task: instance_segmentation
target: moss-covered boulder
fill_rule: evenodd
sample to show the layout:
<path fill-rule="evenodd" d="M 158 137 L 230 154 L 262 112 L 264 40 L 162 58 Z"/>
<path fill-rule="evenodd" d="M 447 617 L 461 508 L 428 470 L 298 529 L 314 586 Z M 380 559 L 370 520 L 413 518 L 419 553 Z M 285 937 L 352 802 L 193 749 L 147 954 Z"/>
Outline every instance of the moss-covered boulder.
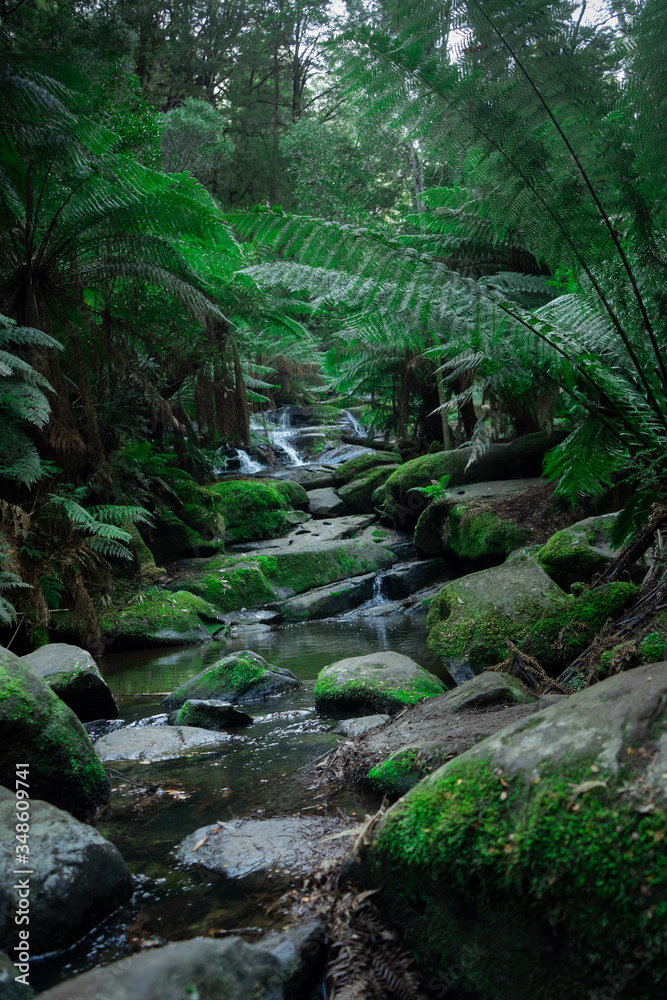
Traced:
<path fill-rule="evenodd" d="M 328 665 L 320 671 L 315 688 L 315 703 L 318 710 L 339 713 L 355 711 L 360 714 L 375 712 L 393 714 L 405 707 L 421 700 L 442 694 L 446 689 L 442 682 L 407 656 L 391 651 L 386 651 L 363 656 L 346 658 Z"/>
<path fill-rule="evenodd" d="M 376 499 L 383 499 L 386 514 L 405 527 L 414 527 L 420 514 L 428 503 L 422 494 L 413 492 L 414 488 L 429 486 L 445 475 L 449 476 L 449 486 L 453 487 L 466 483 L 478 483 L 509 479 L 514 476 L 539 476 L 542 471 L 542 465 L 545 452 L 562 440 L 563 435 L 538 432 L 505 444 L 494 444 L 467 468 L 468 463 L 472 456 L 472 448 L 466 448 L 424 455 L 406 462 L 390 476 L 385 485 L 378 490 Z"/>
<path fill-rule="evenodd" d="M 659 1000 L 667 977 L 667 853 L 663 844 L 667 822 L 667 664 L 661 662 L 619 675 L 503 729 L 425 778 L 390 809 L 375 831 L 363 862 L 370 880 L 383 888 L 377 899 L 385 918 L 402 931 L 405 945 L 427 963 L 433 992 L 450 985 L 453 968 L 462 994 L 498 1000 L 560 1000 L 564 997 L 599 998 L 620 995 L 627 985 L 633 1000 Z"/>
<path fill-rule="evenodd" d="M 441 656 L 445 665 L 456 679 L 462 679 L 504 660 L 507 655 L 507 638 L 519 645 L 532 626 L 550 610 L 556 610 L 567 604 L 568 598 L 546 574 L 532 556 L 521 550 L 502 565 L 470 574 L 447 584 L 431 603 L 427 619 L 429 647 Z"/>
<path fill-rule="evenodd" d="M 28 766 L 30 796 L 47 801 L 81 819 L 89 818 L 110 796 L 110 786 L 98 757 L 82 724 L 71 710 L 25 662 L 7 650 L 0 648 L 0 784 L 14 788 L 16 781 L 16 769 L 18 765 Z"/>
<path fill-rule="evenodd" d="M 188 700 L 197 699 L 223 701 L 233 703 L 259 701 L 295 690 L 302 684 L 291 671 L 271 665 L 255 652 L 248 650 L 233 652 L 196 675 L 165 698 L 161 705 L 166 712 L 179 708 Z"/>
<path fill-rule="evenodd" d="M 463 505 L 455 505 L 450 511 L 441 535 L 445 555 L 453 555 L 464 562 L 492 564 L 502 562 L 509 554 L 527 543 L 530 538 L 530 532 L 525 528 L 499 516 L 490 510 L 470 508 Z"/>
<path fill-rule="evenodd" d="M 405 794 L 421 780 L 442 765 L 451 754 L 451 747 L 428 744 L 428 746 L 417 745 L 392 751 L 387 758 L 374 766 L 367 775 L 367 782 L 376 791 L 393 799 L 397 798 Z"/>
<path fill-rule="evenodd" d="M 306 491 L 297 483 L 285 481 L 237 480 L 226 479 L 208 488 L 219 497 L 229 539 L 233 543 L 279 537 L 288 533 L 292 527 L 304 519 L 296 514 L 293 508 L 296 502 L 305 509 L 308 503 Z"/>
<path fill-rule="evenodd" d="M 394 470 L 399 465 L 391 464 L 372 468 L 340 487 L 339 492 L 340 497 L 344 502 L 348 510 L 354 513 L 372 513 L 375 509 L 375 504 L 373 498 L 376 489 L 385 483 Z"/>
<path fill-rule="evenodd" d="M 110 689 L 102 677 L 95 661 L 89 652 L 79 647 L 63 643 L 51 643 L 41 647 L 34 652 L 23 657 L 24 662 L 72 709 L 81 721 L 87 722 L 99 719 L 115 719 L 118 715 L 118 709 Z"/>
<path fill-rule="evenodd" d="M 208 641 L 212 633 L 220 629 L 224 621 L 221 611 L 202 598 L 186 590 L 172 592 L 150 587 L 132 604 L 107 610 L 99 617 L 106 650 L 123 650 L 174 645 L 192 645 Z"/>
<path fill-rule="evenodd" d="M 351 539 L 346 540 L 289 546 L 274 550 L 271 554 L 233 557 L 218 557 L 208 560 L 194 561 L 186 567 L 186 575 L 170 585 L 185 588 L 208 601 L 223 612 L 230 612 L 242 608 L 250 608 L 348 578 L 387 569 L 397 560 L 392 552 L 381 544 Z"/>
<path fill-rule="evenodd" d="M 603 585 L 568 600 L 557 608 L 547 609 L 526 634 L 521 647 L 531 654 L 552 676 L 556 676 L 589 645 L 608 619 L 615 620 L 630 606 L 637 597 L 638 587 L 625 581 Z"/>
<path fill-rule="evenodd" d="M 567 591 L 574 582 L 590 583 L 595 575 L 603 572 L 618 552 L 611 539 L 611 529 L 617 514 L 608 514 L 595 517 L 590 517 L 554 534 L 540 549 L 536 554 L 537 560 L 552 579 L 562 588 Z"/>
<path fill-rule="evenodd" d="M 335 485 L 341 485 L 362 477 L 370 471 L 379 467 L 395 466 L 401 463 L 400 455 L 396 452 L 373 451 L 359 455 L 340 464 L 334 472 Z"/>
<path fill-rule="evenodd" d="M 230 703 L 216 700 L 188 699 L 175 714 L 174 725 L 214 730 L 219 730 L 250 725 L 253 718 L 247 714 L 238 710 Z"/>

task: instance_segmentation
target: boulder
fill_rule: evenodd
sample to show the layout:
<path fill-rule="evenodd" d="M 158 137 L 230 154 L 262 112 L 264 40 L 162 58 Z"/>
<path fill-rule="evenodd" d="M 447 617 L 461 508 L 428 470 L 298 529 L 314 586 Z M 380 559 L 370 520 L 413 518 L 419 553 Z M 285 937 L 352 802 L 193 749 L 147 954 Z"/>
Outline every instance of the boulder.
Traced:
<path fill-rule="evenodd" d="M 382 575 L 382 593 L 391 600 L 399 600 L 412 595 L 416 592 L 425 588 L 435 580 L 444 576 L 448 566 L 444 559 L 436 558 L 428 560 L 404 562 L 396 564 Z"/>
<path fill-rule="evenodd" d="M 367 473 L 379 467 L 395 467 L 402 462 L 400 456 L 397 452 L 383 451 L 370 451 L 356 456 L 340 464 L 336 469 L 334 474 L 336 485 L 341 485 L 363 477 Z"/>
<path fill-rule="evenodd" d="M 341 712 L 369 710 L 381 714 L 393 714 L 405 707 L 423 699 L 442 694 L 446 689 L 442 682 L 410 658 L 394 651 L 387 651 L 339 660 L 326 666 L 319 673 L 315 689 L 315 703 L 318 710 Z"/>
<path fill-rule="evenodd" d="M 432 990 L 444 989 L 454 966 L 461 995 L 487 995 L 490 982 L 495 1000 L 559 1000 L 563 997 L 615 997 L 632 979 L 632 1000 L 656 1000 L 664 994 L 667 960 L 664 944 L 667 933 L 667 855 L 663 846 L 667 821 L 667 662 L 622 673 L 500 730 L 425 778 L 384 815 L 364 855 L 367 879 L 383 888 L 378 904 L 385 918 L 403 931 L 403 945 L 427 962 Z"/>
<path fill-rule="evenodd" d="M 372 513 L 377 508 L 374 499 L 375 491 L 385 483 L 393 471 L 399 465 L 393 464 L 374 468 L 338 488 L 340 496 L 349 510 L 358 513 Z"/>
<path fill-rule="evenodd" d="M 332 488 L 321 488 L 310 491 L 308 495 L 309 503 L 309 511 L 314 519 L 320 519 L 333 516 L 344 513 L 346 509 L 345 504 L 338 495 Z"/>
<path fill-rule="evenodd" d="M 314 489 L 329 487 L 336 485 L 331 467 L 314 463 L 310 463 L 277 471 L 272 482 L 291 482 L 301 486 L 307 491 Z"/>
<path fill-rule="evenodd" d="M 346 849 L 345 838 L 324 840 L 330 829 L 330 820 L 321 817 L 293 816 L 282 818 L 255 820 L 236 819 L 199 828 L 183 840 L 177 849 L 176 856 L 181 863 L 195 864 L 232 878 L 242 878 L 250 874 L 275 869 L 278 865 L 283 873 L 288 872 L 294 875 L 315 871 L 327 857 L 338 854 L 342 858 Z M 350 826 L 334 823 L 334 829 L 347 830 Z"/>
<path fill-rule="evenodd" d="M 295 690 L 302 684 L 291 671 L 271 665 L 254 651 L 242 650 L 227 655 L 186 682 L 165 698 L 161 707 L 166 711 L 180 708 L 186 700 L 196 699 L 215 700 L 237 703 L 259 701 Z"/>
<path fill-rule="evenodd" d="M 0 786 L 0 946 L 11 951 L 18 942 L 19 925 L 13 919 L 21 904 L 19 884 L 23 878 L 30 895 L 23 897 L 29 901 L 29 940 L 32 956 L 67 947 L 130 896 L 132 890 L 129 871 L 117 848 L 91 827 L 80 822 L 66 812 L 36 798 L 31 798 L 29 806 L 29 837 L 25 840 L 30 852 L 17 861 L 17 805 L 14 793 Z M 30 872 L 24 877 L 15 871 L 24 868 Z"/>
<path fill-rule="evenodd" d="M 618 515 L 613 513 L 595 517 L 590 517 L 554 534 L 536 553 L 536 559 L 551 578 L 563 589 L 568 591 L 573 583 L 578 582 L 590 583 L 595 575 L 604 571 L 618 553 L 618 548 L 614 546 L 611 540 L 611 530 L 614 522 Z"/>
<path fill-rule="evenodd" d="M 62 643 L 52 643 L 40 647 L 34 652 L 23 657 L 24 662 L 68 705 L 84 723 L 100 719 L 115 719 L 118 715 L 118 709 L 110 689 L 102 677 L 94 659 L 89 652 L 78 647 Z"/>
<path fill-rule="evenodd" d="M 455 680 L 462 681 L 505 659 L 507 655 L 507 638 L 519 645 L 534 622 L 550 611 L 567 606 L 568 598 L 546 574 L 533 557 L 521 550 L 502 565 L 470 574 L 447 584 L 431 602 L 427 618 L 429 647 L 440 656 Z"/>
<path fill-rule="evenodd" d="M 100 615 L 100 623 L 107 652 L 175 645 L 192 645 L 210 641 L 212 632 L 219 630 L 224 621 L 222 613 L 210 603 L 184 589 L 176 588 L 174 594 L 154 587 L 143 592 L 141 602 L 107 610 Z"/>
<path fill-rule="evenodd" d="M 189 699 L 181 706 L 176 715 L 175 726 L 197 727 L 207 730 L 218 730 L 250 725 L 253 721 L 251 716 L 239 711 L 229 703 L 220 701 L 196 699 Z"/>
<path fill-rule="evenodd" d="M 237 543 L 280 536 L 288 533 L 295 523 L 293 507 L 296 501 L 305 508 L 308 502 L 305 490 L 298 483 L 247 479 L 234 480 L 227 478 L 208 488 L 220 498 L 220 505 L 230 542 Z"/>
<path fill-rule="evenodd" d="M 376 574 L 367 574 L 362 576 L 350 578 L 332 586 L 310 590 L 285 601 L 282 606 L 283 617 L 290 622 L 325 618 L 345 613 L 371 598 Z"/>
<path fill-rule="evenodd" d="M 119 729 L 99 738 L 94 746 L 101 760 L 107 763 L 118 761 L 138 761 L 142 763 L 178 758 L 192 752 L 200 752 L 207 749 L 214 750 L 234 739 L 228 734 L 201 728 L 181 726 L 147 725 Z"/>
<path fill-rule="evenodd" d="M 382 725 L 388 721 L 390 717 L 389 715 L 383 715 L 375 714 L 373 715 L 341 720 L 334 730 L 335 733 L 348 737 L 354 738 Z"/>
<path fill-rule="evenodd" d="M 68 811 L 78 818 L 89 818 L 110 796 L 110 785 L 100 761 L 82 724 L 71 710 L 25 662 L 7 650 L 0 647 L 0 783 L 14 787 L 17 764 L 29 766 L 30 794 Z"/>
<path fill-rule="evenodd" d="M 383 501 L 385 512 L 401 525 L 414 527 L 421 512 L 428 504 L 422 493 L 413 492 L 414 488 L 427 486 L 448 474 L 450 488 L 465 484 L 505 480 L 518 476 L 540 476 L 545 452 L 563 440 L 564 436 L 561 432 L 548 433 L 538 432 L 507 443 L 492 445 L 467 468 L 473 453 L 472 448 L 464 448 L 420 456 L 405 463 L 392 473 L 377 498 Z"/>
<path fill-rule="evenodd" d="M 493 705 L 532 704 L 536 699 L 519 679 L 501 671 L 488 671 L 466 681 L 446 694 L 445 701 L 445 710 L 454 713 L 473 708 L 483 708 Z"/>

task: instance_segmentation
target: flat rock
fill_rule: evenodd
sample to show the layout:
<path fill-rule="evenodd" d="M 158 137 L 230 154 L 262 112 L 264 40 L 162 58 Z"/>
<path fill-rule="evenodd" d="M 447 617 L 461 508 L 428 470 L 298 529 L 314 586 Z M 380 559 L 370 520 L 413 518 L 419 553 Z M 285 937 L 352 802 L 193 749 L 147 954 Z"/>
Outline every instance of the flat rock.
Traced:
<path fill-rule="evenodd" d="M 95 747 L 101 760 L 106 763 L 125 760 L 147 762 L 176 758 L 192 752 L 212 750 L 227 743 L 234 738 L 227 734 L 200 728 L 181 726 L 143 726 L 141 727 L 128 727 L 105 735 L 96 742 Z"/>
<path fill-rule="evenodd" d="M 332 488 L 320 488 L 309 491 L 309 511 L 314 519 L 320 519 L 337 515 L 345 512 L 345 503 Z"/>
<path fill-rule="evenodd" d="M 445 710 L 454 713 L 464 709 L 485 707 L 493 705 L 510 704 L 533 704 L 536 700 L 520 680 L 505 673 L 497 671 L 487 671 L 464 682 L 446 695 Z"/>
<path fill-rule="evenodd" d="M 252 552 L 259 551 L 268 554 L 288 552 L 292 553 L 296 549 L 310 549 L 315 545 L 320 546 L 327 543 L 333 543 L 354 538 L 362 532 L 377 520 L 376 516 L 371 514 L 351 514 L 342 516 L 313 520 L 303 525 L 295 532 L 282 539 L 273 539 L 255 543 L 252 547 Z"/>
<path fill-rule="evenodd" d="M 346 658 L 328 665 L 319 672 L 315 690 L 315 703 L 318 710 L 341 712 L 368 709 L 381 713 L 393 714 L 405 707 L 423 699 L 441 694 L 446 690 L 441 681 L 410 658 L 394 651 L 385 651 L 363 656 Z"/>
<path fill-rule="evenodd" d="M 361 576 L 351 578 L 328 586 L 307 591 L 285 601 L 282 606 L 283 617 L 290 622 L 325 618 L 345 613 L 371 598 L 376 574 L 366 574 Z"/>
<path fill-rule="evenodd" d="M 76 646 L 63 643 L 52 643 L 42 646 L 34 652 L 21 657 L 34 673 L 46 682 L 57 695 L 71 708 L 81 721 L 86 722 L 104 718 L 115 719 L 118 715 L 118 709 L 110 689 L 102 677 L 95 661 L 89 652 Z"/>
<path fill-rule="evenodd" d="M 383 725 L 390 719 L 389 715 L 374 714 L 374 715 L 360 717 L 342 720 L 336 727 L 334 732 L 338 734 L 353 738 L 379 726 Z"/>
<path fill-rule="evenodd" d="M 234 703 L 259 701 L 298 689 L 301 683 L 290 670 L 273 666 L 252 650 L 242 650 L 227 655 L 186 682 L 165 698 L 162 703 L 162 708 L 167 711 L 179 708 L 186 700 L 193 699 L 215 700 Z"/>
<path fill-rule="evenodd" d="M 301 816 L 261 820 L 247 820 L 237 819 L 200 828 L 183 840 L 176 851 L 179 862 L 199 865 L 232 878 L 241 878 L 250 874 L 278 867 L 284 872 L 302 873 L 315 870 L 326 857 L 343 855 L 347 847 L 347 837 L 324 840 L 325 837 L 348 827 L 327 818 Z"/>
<path fill-rule="evenodd" d="M 19 928 L 13 920 L 19 901 L 18 876 L 14 870 L 24 867 L 29 869 L 29 915 L 30 949 L 33 955 L 69 946 L 132 893 L 129 871 L 117 848 L 90 826 L 79 822 L 67 813 L 46 802 L 36 799 L 30 799 L 29 865 L 17 864 L 16 795 L 0 786 L 0 898 L 8 901 L 9 907 L 0 907 L 0 948 L 13 948 L 17 941 Z"/>
<path fill-rule="evenodd" d="M 213 700 L 190 699 L 185 701 L 177 713 L 174 724 L 179 726 L 196 727 L 208 730 L 218 730 L 250 725 L 253 721 L 251 716 L 235 708 L 232 704 Z"/>

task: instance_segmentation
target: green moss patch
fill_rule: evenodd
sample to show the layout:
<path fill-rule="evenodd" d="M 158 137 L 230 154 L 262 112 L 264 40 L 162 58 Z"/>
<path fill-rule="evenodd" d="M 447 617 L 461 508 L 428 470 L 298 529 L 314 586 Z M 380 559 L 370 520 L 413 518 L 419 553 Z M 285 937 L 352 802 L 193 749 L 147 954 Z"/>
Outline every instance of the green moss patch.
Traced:
<path fill-rule="evenodd" d="M 296 484 L 265 482 L 254 480 L 225 480 L 208 488 L 218 496 L 230 540 L 233 543 L 279 537 L 289 532 L 295 521 L 289 516 L 292 506 L 292 496 L 302 503 L 307 502 L 304 489 Z"/>
<path fill-rule="evenodd" d="M 380 486 L 384 484 L 396 466 L 388 465 L 373 468 L 349 482 L 340 488 L 339 494 L 349 511 L 356 513 L 372 513 L 375 508 L 373 497 L 374 491 Z"/>
<path fill-rule="evenodd" d="M 443 747 L 432 746 L 428 747 L 413 747 L 395 751 L 387 758 L 372 768 L 368 773 L 367 780 L 371 787 L 382 794 L 394 798 L 404 795 L 424 777 L 432 772 L 444 762 L 446 752 Z"/>
<path fill-rule="evenodd" d="M 513 551 L 524 545 L 530 538 L 529 531 L 508 521 L 502 519 L 490 511 L 458 505 L 451 509 L 442 537 L 443 549 L 465 560 L 493 563 L 501 562 Z"/>
<path fill-rule="evenodd" d="M 126 606 L 105 611 L 100 617 L 102 633 L 108 648 L 125 649 L 178 644 L 192 644 L 204 641 L 209 636 L 205 625 L 214 625 L 216 629 L 220 629 L 222 618 L 219 610 L 201 597 L 187 591 L 169 592 L 155 588 L 150 588 L 141 595 L 141 601 Z"/>
<path fill-rule="evenodd" d="M 362 477 L 371 470 L 381 466 L 401 465 L 401 456 L 396 452 L 373 451 L 358 456 L 342 463 L 335 471 L 334 477 L 336 486 L 358 478 Z"/>

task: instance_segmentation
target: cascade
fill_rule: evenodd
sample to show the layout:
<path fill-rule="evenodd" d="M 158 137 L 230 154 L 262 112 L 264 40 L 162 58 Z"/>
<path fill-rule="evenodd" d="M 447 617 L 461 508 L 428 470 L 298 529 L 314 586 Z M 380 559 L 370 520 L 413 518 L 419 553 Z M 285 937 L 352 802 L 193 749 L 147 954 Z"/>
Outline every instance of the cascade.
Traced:
<path fill-rule="evenodd" d="M 304 464 L 297 451 L 290 442 L 298 433 L 298 428 L 291 427 L 289 423 L 289 411 L 285 410 L 280 414 L 276 429 L 271 428 L 269 431 L 270 442 L 273 447 L 283 451 L 287 456 L 289 460 L 289 464 L 293 466 L 300 466 Z"/>
<path fill-rule="evenodd" d="M 260 472 L 264 468 L 261 463 L 254 459 L 243 449 L 237 448 L 236 450 L 240 463 L 239 472 L 246 474 L 254 474 Z"/>
<path fill-rule="evenodd" d="M 360 437 L 365 437 L 366 433 L 365 429 L 349 410 L 343 410 L 344 413 L 350 425 L 354 435 Z"/>

